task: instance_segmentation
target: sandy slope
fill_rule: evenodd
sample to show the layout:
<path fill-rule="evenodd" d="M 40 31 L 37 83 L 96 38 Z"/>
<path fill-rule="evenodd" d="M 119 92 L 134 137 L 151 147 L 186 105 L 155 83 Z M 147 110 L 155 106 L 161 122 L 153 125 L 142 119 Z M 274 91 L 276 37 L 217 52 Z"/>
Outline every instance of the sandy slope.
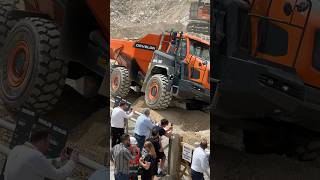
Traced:
<path fill-rule="evenodd" d="M 154 0 L 111 0 L 111 30 L 110 30 L 112 38 L 125 38 L 140 37 L 148 33 L 156 33 L 167 30 L 171 30 L 184 31 L 187 24 L 189 16 L 190 0 L 160 0 L 162 1 Z"/>

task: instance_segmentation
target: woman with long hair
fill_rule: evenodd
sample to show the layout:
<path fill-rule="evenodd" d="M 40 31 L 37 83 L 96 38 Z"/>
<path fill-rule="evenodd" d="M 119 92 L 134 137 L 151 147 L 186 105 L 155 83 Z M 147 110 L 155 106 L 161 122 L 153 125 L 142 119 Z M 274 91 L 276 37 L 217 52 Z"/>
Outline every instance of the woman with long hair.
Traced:
<path fill-rule="evenodd" d="M 154 176 L 154 169 L 157 162 L 156 161 L 156 153 L 153 145 L 150 141 L 146 141 L 144 144 L 144 149 L 146 150 L 146 154 L 143 158 L 142 156 L 139 161 L 141 166 L 142 166 L 142 170 L 141 179 L 144 180 L 152 180 Z"/>

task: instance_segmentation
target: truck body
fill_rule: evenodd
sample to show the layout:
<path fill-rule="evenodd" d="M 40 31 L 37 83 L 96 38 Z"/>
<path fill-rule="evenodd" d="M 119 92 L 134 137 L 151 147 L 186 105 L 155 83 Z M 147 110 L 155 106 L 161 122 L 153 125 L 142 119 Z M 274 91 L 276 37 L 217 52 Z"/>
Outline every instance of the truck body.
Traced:
<path fill-rule="evenodd" d="M 183 34 L 173 37 L 172 33 L 164 33 L 160 34 L 148 34 L 137 40 L 127 40 L 111 39 L 110 44 L 110 58 L 116 61 L 116 65 L 113 67 L 125 67 L 128 71 L 128 81 L 130 81 L 130 85 L 139 85 L 144 93 L 152 99 L 152 91 L 148 91 L 158 85 L 147 84 L 149 83 L 151 77 L 157 74 L 164 75 L 168 80 L 168 85 L 166 91 L 171 93 L 169 95 L 181 100 L 196 100 L 202 102 L 209 103 L 210 99 L 209 90 L 210 90 L 209 75 L 210 71 L 209 42 L 188 34 Z M 114 84 L 113 76 L 111 74 L 111 93 L 117 90 L 112 88 Z M 125 95 L 116 93 L 113 95 Z"/>
<path fill-rule="evenodd" d="M 320 40 L 320 2 L 315 0 L 271 0 L 267 1 L 257 0 L 243 1 L 239 0 L 217 1 L 214 7 L 216 7 L 214 40 L 215 44 L 212 78 L 217 82 L 214 94 L 214 115 L 236 121 L 240 119 L 256 119 L 269 117 L 301 126 L 316 131 L 320 131 L 320 124 L 318 118 L 320 111 L 320 70 L 319 66 Z"/>

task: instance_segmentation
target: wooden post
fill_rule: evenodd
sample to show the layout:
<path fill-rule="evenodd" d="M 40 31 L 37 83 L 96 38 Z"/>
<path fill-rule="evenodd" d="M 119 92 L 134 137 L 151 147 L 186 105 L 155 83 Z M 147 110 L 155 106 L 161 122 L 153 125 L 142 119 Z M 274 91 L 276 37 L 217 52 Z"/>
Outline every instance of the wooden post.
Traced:
<path fill-rule="evenodd" d="M 171 138 L 170 157 L 169 156 L 170 160 L 169 164 L 170 163 L 169 171 L 171 179 L 179 179 L 179 174 L 181 166 L 181 139 L 180 135 L 176 134 L 173 134 Z"/>
<path fill-rule="evenodd" d="M 125 133 L 128 134 L 129 132 L 129 124 L 128 119 L 124 119 L 124 121 Z"/>

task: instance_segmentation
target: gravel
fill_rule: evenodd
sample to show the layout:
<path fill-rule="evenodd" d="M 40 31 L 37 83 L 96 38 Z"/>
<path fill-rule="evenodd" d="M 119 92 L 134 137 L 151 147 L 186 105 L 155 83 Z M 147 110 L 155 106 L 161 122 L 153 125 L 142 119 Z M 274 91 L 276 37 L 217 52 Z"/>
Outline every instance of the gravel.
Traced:
<path fill-rule="evenodd" d="M 154 0 L 111 0 L 111 18 L 110 16 L 111 21 L 110 30 L 112 38 L 131 38 L 140 37 L 148 33 L 157 33 L 162 31 L 171 30 L 184 31 L 186 26 L 188 22 L 189 16 L 190 0 L 160 0 L 162 1 Z"/>

